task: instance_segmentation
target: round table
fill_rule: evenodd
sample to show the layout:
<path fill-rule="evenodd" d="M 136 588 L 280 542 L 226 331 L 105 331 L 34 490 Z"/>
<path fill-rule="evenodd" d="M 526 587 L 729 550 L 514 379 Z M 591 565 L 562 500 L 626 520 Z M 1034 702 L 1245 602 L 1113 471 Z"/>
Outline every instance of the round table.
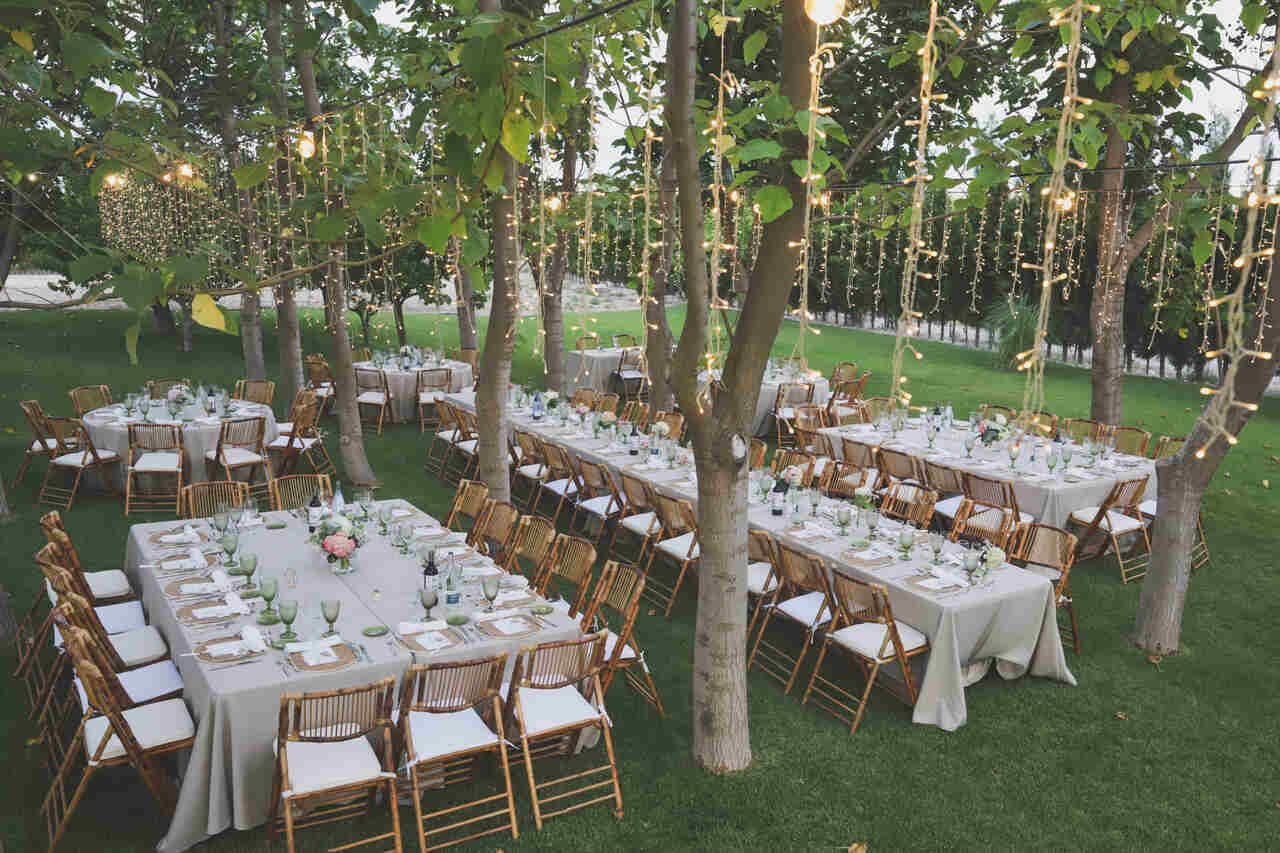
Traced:
<path fill-rule="evenodd" d="M 416 396 L 418 371 L 440 368 L 448 368 L 452 371 L 449 391 L 453 393 L 471 389 L 474 380 L 471 366 L 465 362 L 450 360 L 446 360 L 441 363 L 406 369 L 390 368 L 382 369 L 386 376 L 391 396 L 391 409 L 394 420 L 401 423 L 418 420 L 418 408 Z M 353 367 L 374 370 L 380 369 L 372 362 L 357 362 Z"/>
<path fill-rule="evenodd" d="M 122 459 L 121 464 L 113 475 L 119 484 L 123 484 L 124 468 L 128 462 L 129 446 L 128 425 L 143 422 L 139 419 L 125 414 L 120 404 L 97 409 L 85 414 L 82 421 L 94 445 L 100 450 L 113 450 Z M 184 485 L 208 480 L 205 453 L 216 450 L 221 429 L 222 418 L 202 416 L 183 420 L 182 431 L 185 455 Z M 280 435 L 272 409 L 265 405 L 241 401 L 231 401 L 228 411 L 228 419 L 262 416 L 266 419 L 264 443 L 268 444 Z M 173 423 L 162 405 L 154 404 L 152 410 L 153 423 Z M 189 407 L 188 412 L 194 413 L 194 407 Z"/>

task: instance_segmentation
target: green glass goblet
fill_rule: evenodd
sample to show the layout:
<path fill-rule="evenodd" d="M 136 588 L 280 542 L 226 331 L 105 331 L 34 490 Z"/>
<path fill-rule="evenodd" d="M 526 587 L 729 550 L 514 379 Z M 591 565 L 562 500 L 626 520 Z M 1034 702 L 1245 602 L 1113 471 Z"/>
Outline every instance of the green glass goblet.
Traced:
<path fill-rule="evenodd" d="M 328 629 L 323 636 L 333 636 L 338 633 L 334 626 L 339 617 L 341 608 L 341 601 L 336 599 L 324 599 L 321 603 L 321 609 L 322 615 L 328 624 Z"/>
<path fill-rule="evenodd" d="M 380 534 L 386 537 L 389 533 L 389 523 L 392 517 L 393 509 L 389 504 L 384 504 L 377 509 L 377 517 L 380 524 Z"/>
<path fill-rule="evenodd" d="M 262 579 L 260 586 L 262 596 L 266 603 L 266 607 L 258 619 L 258 623 L 264 625 L 271 625 L 279 623 L 279 618 L 272 604 L 278 592 L 278 579 L 269 577 Z"/>
<path fill-rule="evenodd" d="M 220 538 L 219 542 L 227 557 L 226 565 L 229 567 L 238 567 L 239 563 L 235 559 L 235 553 L 238 547 L 239 541 L 239 536 L 237 532 L 232 531 L 224 533 Z"/>
<path fill-rule="evenodd" d="M 246 577 L 246 585 L 240 593 L 243 598 L 256 597 L 261 594 L 252 581 L 258 565 L 258 555 L 251 553 L 241 553 L 239 560 L 240 567 L 237 574 Z"/>
<path fill-rule="evenodd" d="M 279 603 L 279 610 L 280 620 L 285 624 L 285 629 L 280 635 L 280 640 L 287 642 L 297 640 L 298 636 L 292 629 L 292 625 L 297 616 L 298 610 L 298 601 L 295 599 L 282 599 Z"/>
<path fill-rule="evenodd" d="M 419 600 L 425 610 L 425 619 L 430 620 L 431 610 L 438 603 L 438 594 L 434 584 L 427 584 L 420 588 L 418 594 Z"/>

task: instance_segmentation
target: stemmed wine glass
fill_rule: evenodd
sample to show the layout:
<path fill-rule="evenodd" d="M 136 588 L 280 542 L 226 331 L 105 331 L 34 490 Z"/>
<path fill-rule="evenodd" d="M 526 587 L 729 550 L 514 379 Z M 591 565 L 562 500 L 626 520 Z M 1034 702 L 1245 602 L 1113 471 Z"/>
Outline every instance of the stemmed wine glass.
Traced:
<path fill-rule="evenodd" d="M 1046 465 L 1051 476 L 1052 476 L 1060 460 L 1060 455 L 1058 450 L 1054 449 L 1046 456 Z"/>
<path fill-rule="evenodd" d="M 385 536 L 389 534 L 389 526 L 393 513 L 392 507 L 389 504 L 385 503 L 378 507 L 377 514 L 378 521 L 380 522 L 380 533 Z"/>
<path fill-rule="evenodd" d="M 431 609 L 437 604 L 438 598 L 438 594 L 434 584 L 424 584 L 419 590 L 418 595 L 419 601 L 425 609 L 425 618 L 430 621 Z"/>
<path fill-rule="evenodd" d="M 238 567 L 239 563 L 235 559 L 235 553 L 239 544 L 239 534 L 235 530 L 228 528 L 226 532 L 220 537 L 219 542 L 225 552 L 227 559 L 225 564 L 229 567 Z"/>
<path fill-rule="evenodd" d="M 966 458 L 972 458 L 973 450 L 977 442 L 976 434 L 970 433 L 964 438 L 964 445 L 966 449 Z"/>
<path fill-rule="evenodd" d="M 283 599 L 278 603 L 280 619 L 285 625 L 285 629 L 280 635 L 280 640 L 285 641 L 291 641 L 295 640 L 299 637 L 292 629 L 292 625 L 297 616 L 298 610 L 298 601 L 295 599 Z"/>
<path fill-rule="evenodd" d="M 933 562 L 936 566 L 941 564 L 941 555 L 944 548 L 945 538 L 942 533 L 934 532 L 930 534 L 930 544 L 933 554 Z"/>
<path fill-rule="evenodd" d="M 321 609 L 323 617 L 328 622 L 328 629 L 323 636 L 334 636 L 338 633 L 334 626 L 339 617 L 341 608 L 341 601 L 336 599 L 325 599 L 321 601 Z"/>
<path fill-rule="evenodd" d="M 840 535 L 843 536 L 848 532 L 853 516 L 851 508 L 845 503 L 841 503 L 838 507 L 836 513 L 836 520 L 840 531 Z"/>
<path fill-rule="evenodd" d="M 808 499 L 810 507 L 810 514 L 813 518 L 817 516 L 822 497 L 821 491 L 815 487 L 808 490 Z"/>
<path fill-rule="evenodd" d="M 497 574 L 490 575 L 485 575 L 482 579 L 482 588 L 484 596 L 489 603 L 486 612 L 494 612 L 494 602 L 498 593 L 500 576 Z"/>
<path fill-rule="evenodd" d="M 224 504 L 218 504 L 212 517 L 212 523 L 216 532 L 220 535 L 226 532 L 230 520 L 227 506 Z"/>
<path fill-rule="evenodd" d="M 253 582 L 253 577 L 256 571 L 258 560 L 258 555 L 251 553 L 241 553 L 239 560 L 240 567 L 238 573 L 246 578 L 246 585 L 240 594 L 244 597 L 253 597 L 260 594 Z"/>
<path fill-rule="evenodd" d="M 872 540 L 876 538 L 876 533 L 877 527 L 881 519 L 880 513 L 877 510 L 873 509 L 867 512 L 868 540 Z"/>
<path fill-rule="evenodd" d="M 272 604 L 278 592 L 278 579 L 271 577 L 264 577 L 260 583 L 262 597 L 266 603 L 266 607 L 258 619 L 258 623 L 262 625 L 270 625 L 277 624 L 279 618 Z"/>

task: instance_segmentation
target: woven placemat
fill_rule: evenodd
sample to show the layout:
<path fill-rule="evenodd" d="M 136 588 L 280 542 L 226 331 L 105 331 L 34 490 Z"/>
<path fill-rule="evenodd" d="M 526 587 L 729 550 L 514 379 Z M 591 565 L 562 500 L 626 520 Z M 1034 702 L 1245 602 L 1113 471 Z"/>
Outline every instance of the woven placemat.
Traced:
<path fill-rule="evenodd" d="M 478 631 L 486 636 L 498 639 L 525 636 L 540 630 L 540 624 L 530 616 L 523 614 L 517 614 L 504 619 L 485 622 L 477 622 L 476 627 Z M 527 630 L 515 633 L 505 633 L 497 629 L 495 622 L 506 620 L 510 619 L 522 621 L 528 626 Z"/>
<path fill-rule="evenodd" d="M 926 573 L 909 576 L 903 579 L 913 587 L 925 593 L 934 595 L 952 592 L 969 588 L 971 587 L 956 584 L 952 584 L 934 589 L 920 585 L 922 581 L 929 580 L 932 576 Z"/>
<path fill-rule="evenodd" d="M 453 628 L 440 631 L 429 631 L 418 634 L 401 636 L 405 646 L 417 652 L 432 653 L 442 651 L 460 645 L 466 641 L 460 632 Z M 451 641 L 448 645 L 435 648 L 426 648 L 417 642 L 417 638 L 426 634 L 433 634 L 444 637 Z"/>
<path fill-rule="evenodd" d="M 163 589 L 164 594 L 169 597 L 178 597 L 192 594 L 182 592 L 181 588 L 184 584 L 207 583 L 211 582 L 210 576 L 206 575 L 192 575 L 174 580 L 168 583 Z"/>
<path fill-rule="evenodd" d="M 195 657 L 205 663 L 226 663 L 244 660 L 265 654 L 265 652 L 258 652 L 246 651 L 239 655 L 229 656 L 220 656 L 216 657 L 208 653 L 207 649 L 211 646 L 227 642 L 240 641 L 241 637 L 237 634 L 211 639 L 198 644 L 193 650 Z"/>
<path fill-rule="evenodd" d="M 894 558 L 888 555 L 870 556 L 868 551 L 845 550 L 840 555 L 841 559 L 855 566 L 867 568 L 881 567 L 891 565 L 895 562 Z"/>
<path fill-rule="evenodd" d="M 331 647 L 338 659 L 332 662 L 309 667 L 304 661 L 302 652 L 296 652 L 289 655 L 290 662 L 298 671 L 317 672 L 325 672 L 340 669 L 355 662 L 356 658 L 354 652 L 347 643 L 343 643 Z"/>
<path fill-rule="evenodd" d="M 187 624 L 199 624 L 205 622 L 216 622 L 235 617 L 237 615 L 200 618 L 194 616 L 193 610 L 225 604 L 225 600 L 219 597 L 211 596 L 209 600 L 185 605 L 179 608 L 175 614 L 178 621 Z"/>
<path fill-rule="evenodd" d="M 183 561 L 187 559 L 187 555 L 183 554 L 177 554 L 159 560 L 157 564 L 160 570 L 172 571 L 174 568 L 172 564 Z M 215 554 L 210 553 L 204 555 L 206 559 L 206 566 L 213 566 L 217 564 L 217 558 Z M 198 569 L 191 569 L 191 571 L 198 571 Z"/>
<path fill-rule="evenodd" d="M 162 545 L 176 547 L 197 543 L 178 542 L 180 543 L 165 542 L 161 541 L 161 537 L 183 533 L 184 527 L 178 527 L 173 529 L 155 531 L 148 536 L 148 543 L 155 545 Z M 211 540 L 209 536 L 204 530 L 196 530 L 200 542 L 207 542 Z"/>

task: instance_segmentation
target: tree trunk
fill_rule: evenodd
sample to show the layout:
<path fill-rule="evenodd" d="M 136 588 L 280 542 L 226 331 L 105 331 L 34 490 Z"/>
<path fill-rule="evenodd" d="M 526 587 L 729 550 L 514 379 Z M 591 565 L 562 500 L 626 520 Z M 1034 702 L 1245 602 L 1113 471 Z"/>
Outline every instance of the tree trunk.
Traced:
<path fill-rule="evenodd" d="M 16 190 L 10 190 L 11 214 L 7 225 L 3 244 L 0 248 L 0 288 L 7 280 L 17 249 L 22 226 L 22 219 L 25 215 L 26 201 Z"/>
<path fill-rule="evenodd" d="M 542 299 L 544 338 L 544 366 L 546 373 L 546 388 L 568 396 L 564 352 L 564 323 L 562 293 L 562 286 L 565 270 L 565 256 L 555 257 L 555 252 L 560 251 L 558 242 L 546 277 Z M 553 279 L 558 279 L 559 285 L 551 287 Z"/>
<path fill-rule="evenodd" d="M 263 334 L 261 322 L 261 306 L 259 294 L 255 292 L 246 292 L 241 294 L 240 325 L 240 334 L 244 359 L 245 375 L 249 379 L 266 379 L 265 359 L 263 348 Z"/>
<path fill-rule="evenodd" d="M 278 371 L 278 399 L 290 404 L 304 383 L 299 317 L 293 282 L 285 282 L 274 288 L 277 311 Z M 283 0 L 268 0 L 266 25 L 264 35 L 267 46 L 268 65 L 271 84 L 271 104 L 274 115 L 283 125 L 288 123 L 288 111 L 285 87 L 285 60 L 282 41 Z M 291 184 L 287 157 L 290 140 L 282 134 L 277 141 L 279 153 L 275 166 L 277 192 L 281 198 L 292 198 L 294 194 Z M 277 271 L 282 272 L 292 268 L 292 245 L 285 243 L 276 264 Z"/>
<path fill-rule="evenodd" d="M 14 515 L 8 500 L 7 495 L 6 487 L 3 481 L 4 477 L 0 477 L 0 525 L 14 520 Z"/>
<path fill-rule="evenodd" d="M 1123 423 L 1124 294 L 1128 265 L 1119 263 L 1123 257 L 1127 234 L 1128 218 L 1124 201 L 1124 164 L 1128 145 L 1117 123 L 1109 122 L 1107 128 L 1107 147 L 1101 182 L 1098 248 L 1099 278 L 1092 296 L 1091 323 L 1093 342 L 1091 417 L 1099 422 L 1116 425 Z M 1129 77 L 1117 74 L 1108 90 L 1107 100 L 1116 110 L 1126 111 L 1129 103 Z"/>
<path fill-rule="evenodd" d="M 403 347 L 408 345 L 407 331 L 405 323 L 404 304 L 402 300 L 398 299 L 393 300 L 393 313 L 399 347 Z"/>
<path fill-rule="evenodd" d="M 182 303 L 181 344 L 181 352 L 191 352 L 193 348 L 193 330 L 195 324 L 190 300 Z"/>
<path fill-rule="evenodd" d="M 1150 565 L 1144 579 L 1135 626 L 1134 644 L 1151 654 L 1168 654 L 1179 649 L 1181 623 L 1191 571 L 1190 551 L 1199 538 L 1197 523 L 1204 493 L 1231 446 L 1220 436 L 1209 443 L 1212 434 L 1201 416 L 1180 453 L 1173 457 L 1159 460 L 1156 465 L 1158 485 L 1157 508 Z M 1262 351 L 1272 353 L 1271 359 L 1247 359 L 1237 368 L 1234 385 L 1235 400 L 1242 403 L 1259 403 L 1274 377 L 1280 356 L 1280 326 L 1272 318 L 1263 331 Z M 1227 429 L 1238 436 L 1253 414 L 1239 405 L 1228 413 Z M 1275 295 L 1280 286 L 1280 264 L 1271 263 L 1267 317 L 1275 318 Z M 1243 339 L 1253 341 L 1259 332 L 1256 318 Z M 1203 458 L 1197 458 L 1196 451 L 1208 444 Z"/>
<path fill-rule="evenodd" d="M 176 328 L 172 311 L 167 303 L 162 303 L 159 302 L 151 304 L 153 325 L 153 331 L 161 335 L 172 335 L 176 332 Z"/>
<path fill-rule="evenodd" d="M 474 289 L 470 274 L 459 262 L 455 267 L 456 308 L 459 328 L 460 347 L 464 349 L 477 349 L 478 345 L 474 299 Z M 454 242 L 455 251 L 460 251 L 457 247 L 456 238 L 452 238 Z"/>
<path fill-rule="evenodd" d="M 673 337 L 667 317 L 665 300 L 673 259 L 675 243 L 681 238 L 676 230 L 675 201 L 677 190 L 675 159 L 667 152 L 662 159 L 659 174 L 659 205 L 658 212 L 661 246 L 651 254 L 650 268 L 651 272 L 650 301 L 645 307 L 648 327 L 646 357 L 650 386 L 650 406 L 653 411 L 667 410 L 671 408 L 672 395 L 669 375 Z"/>

